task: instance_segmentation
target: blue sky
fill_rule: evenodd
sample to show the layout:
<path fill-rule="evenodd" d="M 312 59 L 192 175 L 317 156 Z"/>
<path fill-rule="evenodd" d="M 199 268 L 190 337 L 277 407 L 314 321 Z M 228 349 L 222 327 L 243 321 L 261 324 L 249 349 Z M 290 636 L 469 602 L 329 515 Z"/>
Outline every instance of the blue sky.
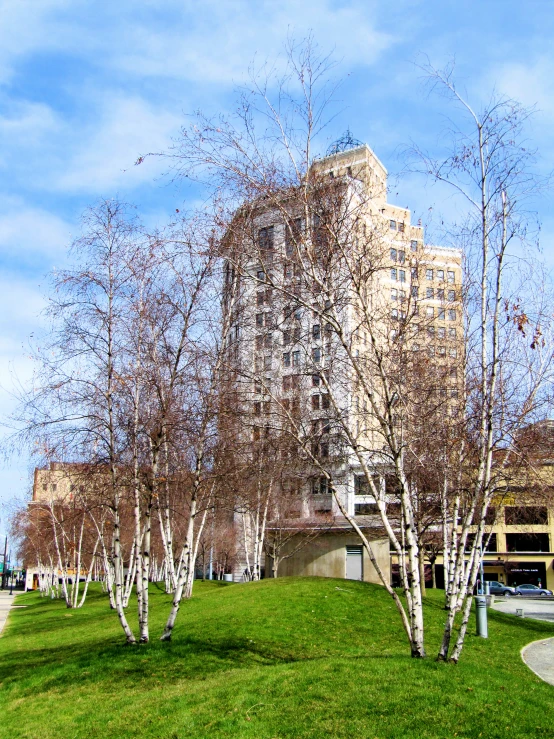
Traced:
<path fill-rule="evenodd" d="M 431 149 L 439 145 L 446 110 L 443 100 L 426 98 L 416 61 L 423 52 L 439 67 L 456 57 L 456 75 L 474 101 L 484 100 L 494 87 L 538 109 L 529 133 L 541 154 L 539 165 L 543 172 L 551 170 L 554 157 L 554 9 L 551 0 L 418 0 L 334 2 L 330 0 L 265 0 L 116 0 L 0 0 L 0 385 L 0 415 L 7 416 L 13 403 L 10 392 L 14 377 L 29 378 L 28 336 L 41 328 L 40 310 L 45 306 L 45 274 L 64 263 L 66 247 L 77 234 L 80 212 L 97 198 L 117 196 L 137 204 L 148 224 L 161 223 L 192 194 L 164 178 L 162 161 L 152 158 L 139 167 L 132 166 L 138 155 L 168 148 L 186 114 L 198 109 L 214 114 L 232 108 L 234 87 L 244 80 L 251 59 L 276 59 L 289 33 L 300 39 L 311 30 L 322 50 L 333 51 L 339 63 L 335 74 L 345 80 L 340 92 L 342 111 L 329 130 L 329 139 L 338 138 L 348 126 L 356 137 L 369 143 L 393 175 L 401 169 L 400 148 L 411 140 Z M 413 180 L 395 185 L 390 199 L 424 216 L 431 205 L 438 212 L 447 207 L 437 192 Z M 29 461 L 25 456 L 8 460 L 0 470 L 0 500 L 25 497 L 30 487 Z M 547 247 L 554 225 L 550 195 L 537 203 Z"/>

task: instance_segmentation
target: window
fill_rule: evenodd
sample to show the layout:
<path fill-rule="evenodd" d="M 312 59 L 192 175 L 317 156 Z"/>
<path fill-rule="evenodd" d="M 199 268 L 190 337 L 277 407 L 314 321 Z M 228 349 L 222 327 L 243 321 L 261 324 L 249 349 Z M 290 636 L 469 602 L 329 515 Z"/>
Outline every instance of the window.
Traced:
<path fill-rule="evenodd" d="M 254 404 L 253 414 L 256 416 L 260 416 L 261 414 L 261 402 L 259 401 L 255 401 Z"/>
<path fill-rule="evenodd" d="M 390 276 L 391 280 L 396 281 L 397 279 L 397 270 L 396 268 L 392 268 L 390 274 Z"/>
<path fill-rule="evenodd" d="M 390 257 L 392 261 L 396 261 L 397 259 L 397 251 L 395 248 L 391 248 L 390 251 Z"/>
<path fill-rule="evenodd" d="M 412 267 L 414 268 L 411 268 L 411 276 L 412 280 L 418 279 L 418 271 L 416 267 Z"/>
<path fill-rule="evenodd" d="M 402 289 L 399 292 L 399 297 L 400 301 L 405 301 L 406 297 L 406 291 Z"/>
<path fill-rule="evenodd" d="M 410 245 L 411 251 L 413 252 L 417 251 L 417 240 L 411 240 Z"/>
<path fill-rule="evenodd" d="M 264 371 L 270 371 L 272 367 L 272 360 L 271 356 L 264 356 L 264 361 L 263 368 L 264 366 Z"/>
<path fill-rule="evenodd" d="M 330 406 L 330 398 L 329 394 L 322 394 L 321 397 L 322 406 L 320 406 L 324 409 L 328 409 Z"/>
<path fill-rule="evenodd" d="M 267 348 L 271 348 L 272 344 L 272 335 L 273 334 L 269 333 L 264 335 L 264 347 Z"/>
<path fill-rule="evenodd" d="M 405 228 L 404 226 L 404 222 L 399 222 L 398 225 L 398 231 L 400 232 L 404 232 Z"/>
<path fill-rule="evenodd" d="M 431 347 L 428 347 L 428 354 L 430 357 L 434 357 L 435 355 L 435 349 L 432 345 Z"/>
<path fill-rule="evenodd" d="M 449 356 L 452 358 L 456 358 L 457 356 L 457 349 L 455 348 L 450 348 L 449 351 Z"/>
<path fill-rule="evenodd" d="M 320 338 L 321 334 L 321 329 L 320 324 L 314 324 L 312 327 L 312 336 L 314 340 L 316 340 Z"/>
<path fill-rule="evenodd" d="M 300 326 L 296 326 L 293 331 L 293 338 L 295 343 L 299 342 L 300 340 Z"/>
<path fill-rule="evenodd" d="M 262 313 L 258 313 L 260 314 L 256 314 L 256 326 L 258 327 L 262 327 L 264 323 L 264 317 Z"/>
<path fill-rule="evenodd" d="M 437 289 L 437 299 L 443 301 L 444 299 L 444 289 L 440 288 L 441 289 Z"/>
<path fill-rule="evenodd" d="M 376 503 L 355 503 L 354 507 L 354 511 L 355 515 L 370 515 L 378 513 L 378 509 Z"/>
<path fill-rule="evenodd" d="M 506 506 L 504 510 L 505 512 L 505 519 L 506 525 L 548 525 L 548 511 L 546 506 Z"/>
<path fill-rule="evenodd" d="M 355 495 L 370 495 L 370 490 L 369 485 L 365 475 L 354 475 L 354 489 Z"/>
<path fill-rule="evenodd" d="M 437 280 L 442 281 L 444 281 L 444 270 L 442 269 L 438 269 L 437 272 Z"/>
<path fill-rule="evenodd" d="M 430 326 L 427 328 L 427 332 L 430 337 L 434 337 L 435 335 L 435 328 L 434 326 Z"/>
<path fill-rule="evenodd" d="M 454 328 L 449 328 L 448 330 L 448 334 L 449 338 L 454 339 L 456 338 L 456 329 Z"/>
<path fill-rule="evenodd" d="M 299 366 L 300 364 L 300 351 L 295 351 L 293 352 L 292 353 L 292 362 L 293 366 Z"/>
<path fill-rule="evenodd" d="M 398 319 L 398 310 L 395 308 L 391 310 L 391 318 L 395 320 Z"/>
<path fill-rule="evenodd" d="M 257 295 L 257 306 L 261 306 L 264 305 L 265 301 L 265 292 L 258 292 Z"/>
<path fill-rule="evenodd" d="M 264 270 L 263 269 L 259 269 L 257 272 L 257 279 L 262 282 L 265 282 L 265 279 L 266 275 Z"/>
<path fill-rule="evenodd" d="M 397 300 L 398 296 L 398 294 L 397 289 L 393 288 L 392 290 L 391 288 L 391 300 Z"/>
<path fill-rule="evenodd" d="M 320 477 L 312 478 L 312 495 L 328 495 L 332 494 L 332 487 L 327 478 L 322 476 Z"/>
<path fill-rule="evenodd" d="M 447 271 L 447 279 L 448 283 L 454 283 L 455 281 L 455 273 L 456 272 L 448 270 L 450 271 Z"/>
<path fill-rule="evenodd" d="M 443 346 L 439 346 L 437 350 L 438 355 L 443 357 L 446 356 L 446 348 Z"/>
<path fill-rule="evenodd" d="M 285 352 L 287 353 L 283 353 L 283 366 L 286 367 L 290 367 L 291 365 L 291 357 L 290 352 Z"/>
<path fill-rule="evenodd" d="M 284 263 L 284 270 L 283 275 L 284 273 L 284 279 L 288 279 L 292 278 L 293 274 L 293 268 L 292 264 L 288 263 Z"/>
<path fill-rule="evenodd" d="M 259 230 L 258 237 L 259 248 L 263 250 L 271 249 L 273 248 L 274 226 L 268 226 Z"/>
<path fill-rule="evenodd" d="M 320 394 L 316 394 L 311 396 L 311 404 L 312 410 L 319 410 L 320 408 Z"/>
<path fill-rule="evenodd" d="M 444 326 L 442 326 L 437 328 L 437 334 L 438 338 L 442 338 L 442 339 L 446 338 L 446 330 Z"/>
<path fill-rule="evenodd" d="M 396 230 L 397 226 L 396 221 L 394 220 L 390 220 L 389 224 L 390 228 L 390 230 Z"/>
<path fill-rule="evenodd" d="M 285 251 L 287 256 L 292 256 L 296 245 L 298 244 L 301 237 L 302 229 L 302 219 L 298 218 L 291 221 L 291 223 L 286 226 L 285 233 Z"/>
<path fill-rule="evenodd" d="M 45 491 L 47 491 L 47 487 L 48 488 L 47 484 L 43 484 L 42 486 L 42 490 Z"/>
<path fill-rule="evenodd" d="M 455 321 L 456 319 L 456 310 L 450 309 L 448 311 L 448 320 L 451 321 Z"/>
<path fill-rule="evenodd" d="M 426 269 L 426 280 L 430 280 L 429 281 L 433 280 L 433 269 Z"/>
<path fill-rule="evenodd" d="M 444 321 L 445 319 L 445 312 L 444 308 L 438 308 L 437 311 L 437 316 L 438 320 Z"/>
<path fill-rule="evenodd" d="M 321 349 L 318 347 L 316 347 L 312 349 L 312 360 L 316 363 L 320 363 L 321 359 Z"/>
<path fill-rule="evenodd" d="M 327 442 L 321 442 L 319 446 L 319 456 L 323 458 L 325 458 L 329 457 L 329 443 Z"/>
<path fill-rule="evenodd" d="M 426 298 L 431 299 L 435 298 L 434 297 L 434 289 L 432 288 L 427 288 L 426 291 Z"/>
<path fill-rule="evenodd" d="M 291 342 L 291 331 L 286 329 L 283 333 L 283 344 L 288 346 Z"/>
<path fill-rule="evenodd" d="M 284 375 L 282 379 L 282 388 L 284 392 L 288 392 L 291 388 L 291 376 L 289 375 Z"/>
<path fill-rule="evenodd" d="M 315 374 L 313 375 L 312 376 L 312 386 L 315 387 L 319 387 L 321 380 L 320 376 Z"/>
<path fill-rule="evenodd" d="M 434 307 L 430 306 L 427 306 L 426 309 L 426 316 L 429 317 L 433 317 L 434 315 Z"/>
<path fill-rule="evenodd" d="M 508 552 L 522 551 L 533 552 L 546 552 L 550 551 L 549 535 L 545 533 L 511 533 L 506 535 L 506 546 Z"/>
<path fill-rule="evenodd" d="M 492 533 L 489 538 L 489 534 L 485 534 L 483 537 L 483 546 L 486 552 L 497 552 L 497 541 L 496 534 Z M 473 544 L 475 538 L 475 534 L 469 533 L 466 542 L 466 551 L 470 551 Z"/>
<path fill-rule="evenodd" d="M 405 282 L 406 280 L 406 275 L 405 270 L 399 270 L 399 278 L 400 282 Z"/>
<path fill-rule="evenodd" d="M 417 286 L 412 286 L 411 289 L 411 296 L 414 298 L 418 298 L 419 294 L 419 291 Z"/>
<path fill-rule="evenodd" d="M 456 293 L 455 290 L 449 290 L 448 293 L 448 301 L 451 302 L 455 301 L 456 297 Z"/>
<path fill-rule="evenodd" d="M 255 339 L 255 344 L 256 350 L 261 350 L 263 346 L 263 337 L 262 335 L 258 335 Z"/>
<path fill-rule="evenodd" d="M 322 419 L 322 425 L 321 429 L 323 434 L 329 434 L 331 431 L 331 420 L 329 419 Z"/>
<path fill-rule="evenodd" d="M 405 251 L 403 250 L 399 250 L 398 253 L 398 260 L 400 264 L 404 264 L 405 262 Z"/>
<path fill-rule="evenodd" d="M 457 399 L 458 397 L 458 390 L 456 389 L 451 389 L 450 393 L 450 397 L 453 399 Z"/>

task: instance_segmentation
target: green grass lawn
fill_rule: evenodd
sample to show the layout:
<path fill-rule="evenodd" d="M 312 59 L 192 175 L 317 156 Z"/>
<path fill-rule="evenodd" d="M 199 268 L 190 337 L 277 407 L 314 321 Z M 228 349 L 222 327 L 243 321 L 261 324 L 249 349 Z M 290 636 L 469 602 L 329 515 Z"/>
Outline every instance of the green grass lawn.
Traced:
<path fill-rule="evenodd" d="M 242 585 L 196 583 L 194 599 L 182 605 L 172 643 L 160 643 L 157 639 L 169 608 L 169 597 L 152 587 L 152 643 L 145 646 L 125 646 L 115 613 L 110 612 L 107 598 L 93 587 L 84 609 L 71 611 L 34 593 L 20 595 L 16 603 L 28 607 L 13 610 L 0 642 L 0 737 L 4 739 L 97 738 L 124 739 L 132 737 L 170 739 L 221 737 L 268 739 L 290 737 L 407 738 L 470 737 L 525 739 L 554 736 L 554 688 L 540 681 L 520 660 L 519 649 L 532 640 L 554 636 L 554 625 L 490 613 L 488 641 L 475 637 L 473 620 L 459 666 L 439 664 L 434 661 L 444 617 L 440 591 L 427 597 L 427 648 L 431 657 L 424 661 L 411 660 L 396 610 L 382 588 L 362 583 L 313 578 L 286 578 Z"/>

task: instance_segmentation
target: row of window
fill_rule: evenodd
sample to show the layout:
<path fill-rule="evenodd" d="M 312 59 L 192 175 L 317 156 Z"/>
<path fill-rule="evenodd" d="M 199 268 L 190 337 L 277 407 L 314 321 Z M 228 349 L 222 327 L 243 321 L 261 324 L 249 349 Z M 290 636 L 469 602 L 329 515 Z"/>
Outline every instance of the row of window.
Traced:
<path fill-rule="evenodd" d="M 425 279 L 428 281 L 432 281 L 435 279 L 434 275 L 436 274 L 436 279 L 440 281 L 444 281 L 445 270 L 439 269 L 441 270 L 426 269 L 425 274 Z M 393 267 L 390 271 L 390 279 L 394 281 L 406 282 L 406 270 Z M 447 276 L 447 282 L 452 284 L 455 283 L 455 272 L 449 270 L 446 272 Z M 412 279 L 418 279 L 418 273 L 417 268 L 411 268 L 411 275 Z"/>
<path fill-rule="evenodd" d="M 390 219 L 389 224 L 390 230 L 398 231 L 399 232 L 404 232 L 405 230 L 405 226 L 404 222 L 397 222 L 396 220 Z M 417 246 L 417 241 L 416 244 Z"/>
<path fill-rule="evenodd" d="M 285 393 L 291 390 L 296 390 L 300 388 L 301 380 L 302 375 L 296 374 L 289 375 L 284 375 L 282 378 L 282 388 Z M 313 374 L 311 377 L 311 381 L 312 387 L 320 387 L 323 383 L 323 381 L 320 374 Z"/>
<path fill-rule="evenodd" d="M 454 347 L 448 347 L 448 349 L 444 346 L 429 346 L 424 349 L 430 357 L 438 356 L 440 357 L 444 357 L 457 358 L 457 349 Z M 417 344 L 413 344 L 412 347 L 413 351 L 417 352 L 421 350 L 421 347 Z"/>
<path fill-rule="evenodd" d="M 299 349 L 295 351 L 283 353 L 282 357 L 282 361 L 283 367 L 287 368 L 292 366 L 295 367 L 300 366 L 301 358 L 301 353 Z M 311 353 L 312 361 L 317 364 L 321 363 L 322 357 L 322 350 L 318 347 L 313 348 Z"/>
<path fill-rule="evenodd" d="M 444 281 L 445 277 L 445 269 L 438 269 L 434 270 L 431 268 L 427 268 L 425 274 L 425 279 L 428 281 L 432 281 L 435 279 L 439 281 Z M 447 270 L 446 273 L 448 283 L 455 283 L 455 272 L 452 270 Z"/>
<path fill-rule="evenodd" d="M 438 321 L 445 321 L 447 315 L 449 321 L 456 321 L 456 311 L 454 310 L 445 311 L 443 307 L 437 309 L 436 317 Z M 396 321 L 400 319 L 402 322 L 406 317 L 406 311 L 398 308 L 392 308 L 390 314 L 391 318 Z M 429 318 L 435 317 L 435 309 L 429 305 L 425 310 L 425 315 Z M 434 326 L 429 326 L 427 330 L 432 336 L 434 332 Z M 418 314 L 420 311 L 415 311 L 414 315 Z M 455 332 L 451 337 L 455 338 Z M 423 328 L 421 325 L 419 329 Z"/>
<path fill-rule="evenodd" d="M 435 292 L 434 288 L 426 288 L 426 293 L 425 297 L 428 299 L 435 299 L 443 301 L 445 300 L 445 295 L 448 302 L 454 302 L 456 299 L 456 291 L 452 289 L 445 292 L 444 288 L 438 288 Z M 415 296 L 417 298 L 417 292 Z"/>
<path fill-rule="evenodd" d="M 292 220 L 285 228 L 285 254 L 290 257 L 294 254 L 295 248 L 301 238 L 303 230 L 303 220 L 300 218 Z M 275 239 L 275 233 L 274 224 L 258 230 L 258 245 L 260 250 L 267 252 L 273 250 Z M 317 242 L 321 241 L 323 236 L 319 216 L 313 215 L 314 240 Z"/>
<path fill-rule="evenodd" d="M 401 264 L 405 264 L 406 255 L 405 250 L 394 248 L 390 248 L 390 259 Z M 416 252 L 418 244 L 417 240 L 412 240 L 410 243 L 410 248 L 412 252 Z"/>
<path fill-rule="evenodd" d="M 316 411 L 330 409 L 330 396 L 324 392 L 311 395 L 311 409 Z M 267 415 L 271 412 L 271 400 L 261 400 L 253 402 L 253 412 L 254 416 Z M 296 396 L 292 398 L 284 398 L 280 401 L 283 408 L 286 410 L 299 408 L 299 400 Z M 323 433 L 329 433 L 329 427 L 327 426 Z M 325 422 L 327 425 L 331 422 L 327 420 Z"/>

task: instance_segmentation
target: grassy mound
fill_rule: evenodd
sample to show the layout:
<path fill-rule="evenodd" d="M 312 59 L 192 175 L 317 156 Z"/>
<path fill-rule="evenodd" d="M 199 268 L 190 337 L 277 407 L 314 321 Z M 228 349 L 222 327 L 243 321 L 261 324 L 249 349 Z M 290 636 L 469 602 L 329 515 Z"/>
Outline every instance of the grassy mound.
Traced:
<path fill-rule="evenodd" d="M 93 587 L 84 609 L 71 611 L 34 593 L 21 595 L 11 616 L 0 643 L 0 737 L 8 739 L 95 738 L 125 739 L 133 737 L 163 739 L 247 737 L 258 739 L 311 737 L 432 739 L 446 737 L 527 739 L 553 736 L 554 688 L 541 682 L 521 661 L 518 650 L 532 640 L 554 636 L 554 626 L 490 612 L 488 641 L 475 637 L 473 623 L 458 667 L 434 662 L 444 616 L 440 591 L 427 597 L 429 660 L 412 661 L 397 613 L 384 589 L 368 584 L 316 578 L 285 578 L 242 585 L 196 583 L 194 599 L 183 604 L 171 644 L 157 641 L 169 608 L 169 597 L 152 587 L 152 643 L 145 646 L 124 647 L 122 632 L 105 596 Z"/>

